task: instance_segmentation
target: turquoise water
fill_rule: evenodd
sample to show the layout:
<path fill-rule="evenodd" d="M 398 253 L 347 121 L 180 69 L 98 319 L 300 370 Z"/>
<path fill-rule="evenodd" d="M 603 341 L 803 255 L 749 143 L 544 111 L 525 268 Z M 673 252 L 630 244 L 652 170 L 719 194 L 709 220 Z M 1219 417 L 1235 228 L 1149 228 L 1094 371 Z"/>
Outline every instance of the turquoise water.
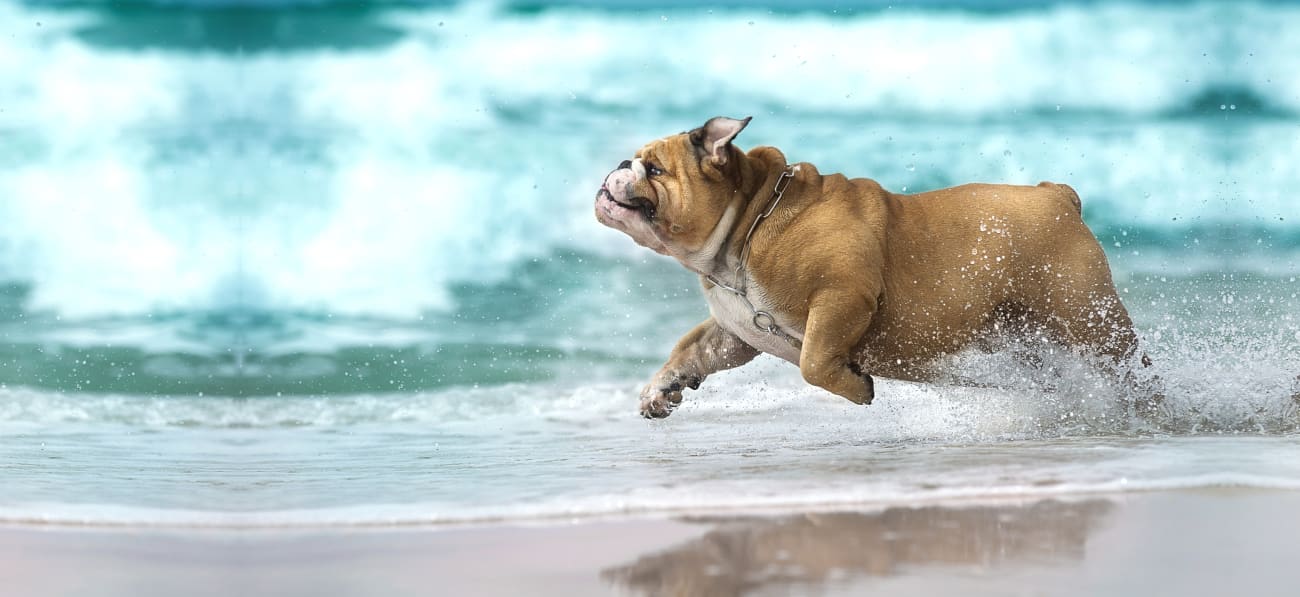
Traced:
<path fill-rule="evenodd" d="M 888 3 L 662 5 L 631 10 L 595 1 L 347 5 L 0 3 L 0 521 L 273 525 L 433 522 L 1210 486 L 1300 487 L 1295 380 L 1300 371 L 1300 182 L 1299 6 L 1285 3 Z M 603 174 L 647 140 L 690 128 L 716 114 L 755 116 L 739 145 L 777 144 L 791 157 L 911 192 L 971 181 L 1067 182 L 1077 189 L 1170 396 L 1160 415 L 1136 418 L 1080 363 L 1050 362 L 1058 392 L 956 389 L 880 380 L 876 405 L 864 409 L 804 385 L 793 368 L 768 358 L 710 380 L 673 418 L 651 423 L 638 418 L 636 392 L 682 333 L 708 314 L 694 278 L 593 221 L 590 204 Z M 1010 358 L 963 355 L 952 367 L 988 380 L 1028 376 Z"/>

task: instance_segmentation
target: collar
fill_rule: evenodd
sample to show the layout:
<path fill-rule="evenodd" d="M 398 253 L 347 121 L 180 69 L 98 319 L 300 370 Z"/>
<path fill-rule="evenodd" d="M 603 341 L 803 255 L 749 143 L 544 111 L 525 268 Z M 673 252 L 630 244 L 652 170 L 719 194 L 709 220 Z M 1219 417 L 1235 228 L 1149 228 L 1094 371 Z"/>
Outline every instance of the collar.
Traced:
<path fill-rule="evenodd" d="M 744 272 L 750 252 L 752 237 L 760 223 L 772 214 L 799 168 L 799 165 L 789 165 L 781 174 L 774 185 L 771 198 L 768 204 L 753 221 L 744 239 L 737 265 L 733 272 L 734 285 L 725 284 L 714 275 L 710 274 L 704 277 L 714 285 L 734 294 L 743 300 L 753 314 L 752 323 L 761 331 L 781 337 L 798 349 L 801 345 L 799 340 L 783 330 L 777 325 L 775 317 L 766 311 L 758 310 L 749 299 L 746 292 L 746 279 Z"/>

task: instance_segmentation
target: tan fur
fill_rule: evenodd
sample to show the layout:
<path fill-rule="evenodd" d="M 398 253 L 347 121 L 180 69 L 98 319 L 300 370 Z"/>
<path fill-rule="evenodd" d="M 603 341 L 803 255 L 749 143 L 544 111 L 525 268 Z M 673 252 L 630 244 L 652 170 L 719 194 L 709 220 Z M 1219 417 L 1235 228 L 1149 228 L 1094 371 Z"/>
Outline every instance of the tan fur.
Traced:
<path fill-rule="evenodd" d="M 796 361 L 805 380 L 857 403 L 870 403 L 874 394 L 871 375 L 915 381 L 933 380 L 935 360 L 972 344 L 1003 317 L 1047 332 L 1056 342 L 1124 362 L 1137 348 L 1132 323 L 1115 290 L 1104 252 L 1082 219 L 1079 197 L 1069 186 L 1045 182 L 1035 186 L 972 184 L 912 195 L 891 194 L 873 180 L 819 172 L 814 165 L 801 163 L 775 211 L 755 229 L 746 270 L 770 310 L 804 339 Z M 597 200 L 597 218 L 628 233 L 638 242 L 672 256 L 703 277 L 712 273 L 728 281 L 751 225 L 772 199 L 772 188 L 788 164 L 782 151 L 763 146 L 744 153 L 729 143 L 749 120 L 714 119 L 698 130 L 650 142 L 637 153 L 637 159 L 666 171 L 617 188 L 619 200 L 637 197 L 654 203 L 654 219 L 617 218 Z M 758 352 L 739 338 L 750 331 L 731 321 L 708 320 L 682 339 L 665 365 L 642 394 L 642 414 L 665 417 L 680 400 L 682 387 L 694 387 L 708 374 L 748 362 Z M 729 208 L 737 211 L 718 255 L 707 255 L 708 241 Z M 606 181 L 630 178 L 616 169 Z"/>

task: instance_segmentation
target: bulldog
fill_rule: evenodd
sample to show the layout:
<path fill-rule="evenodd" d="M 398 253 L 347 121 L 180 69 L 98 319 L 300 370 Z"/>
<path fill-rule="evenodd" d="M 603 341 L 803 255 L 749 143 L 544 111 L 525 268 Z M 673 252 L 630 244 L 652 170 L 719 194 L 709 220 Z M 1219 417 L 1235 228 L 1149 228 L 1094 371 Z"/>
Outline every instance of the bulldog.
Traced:
<path fill-rule="evenodd" d="M 641 413 L 648 418 L 667 417 L 681 401 L 684 388 L 696 389 L 709 374 L 745 364 L 763 352 L 797 365 L 804 380 L 857 404 L 870 404 L 874 397 L 873 376 L 912 381 L 934 381 L 941 375 L 939 359 L 1001 333 L 1043 338 L 1078 352 L 1096 355 L 1117 373 L 1131 369 L 1138 342 L 1132 322 L 1115 289 L 1106 256 L 1081 216 L 1081 200 L 1070 186 L 1046 182 L 1033 186 L 973 184 L 909 195 L 891 193 L 873 180 L 821 173 L 812 163 L 790 163 L 778 148 L 763 146 L 744 152 L 732 143 L 750 121 L 716 116 L 694 130 L 649 142 L 607 175 L 594 200 L 597 221 L 625 233 L 637 243 L 676 260 L 699 276 L 711 316 L 680 339 L 667 361 L 641 392 Z"/>

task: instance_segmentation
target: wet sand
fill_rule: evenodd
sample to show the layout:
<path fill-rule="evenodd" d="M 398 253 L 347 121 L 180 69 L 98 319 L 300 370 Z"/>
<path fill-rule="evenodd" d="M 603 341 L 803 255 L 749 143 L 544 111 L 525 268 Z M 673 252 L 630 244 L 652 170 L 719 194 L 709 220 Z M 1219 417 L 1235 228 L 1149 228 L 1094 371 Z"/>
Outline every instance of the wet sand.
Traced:
<path fill-rule="evenodd" d="M 521 525 L 255 531 L 49 527 L 0 527 L 0 585 L 7 596 L 271 596 L 544 595 L 916 595 L 1295 595 L 1299 581 L 1300 493 L 1251 490 L 1214 490 L 1132 494 L 1018 502 L 969 502 L 829 512 L 705 516 Z"/>

